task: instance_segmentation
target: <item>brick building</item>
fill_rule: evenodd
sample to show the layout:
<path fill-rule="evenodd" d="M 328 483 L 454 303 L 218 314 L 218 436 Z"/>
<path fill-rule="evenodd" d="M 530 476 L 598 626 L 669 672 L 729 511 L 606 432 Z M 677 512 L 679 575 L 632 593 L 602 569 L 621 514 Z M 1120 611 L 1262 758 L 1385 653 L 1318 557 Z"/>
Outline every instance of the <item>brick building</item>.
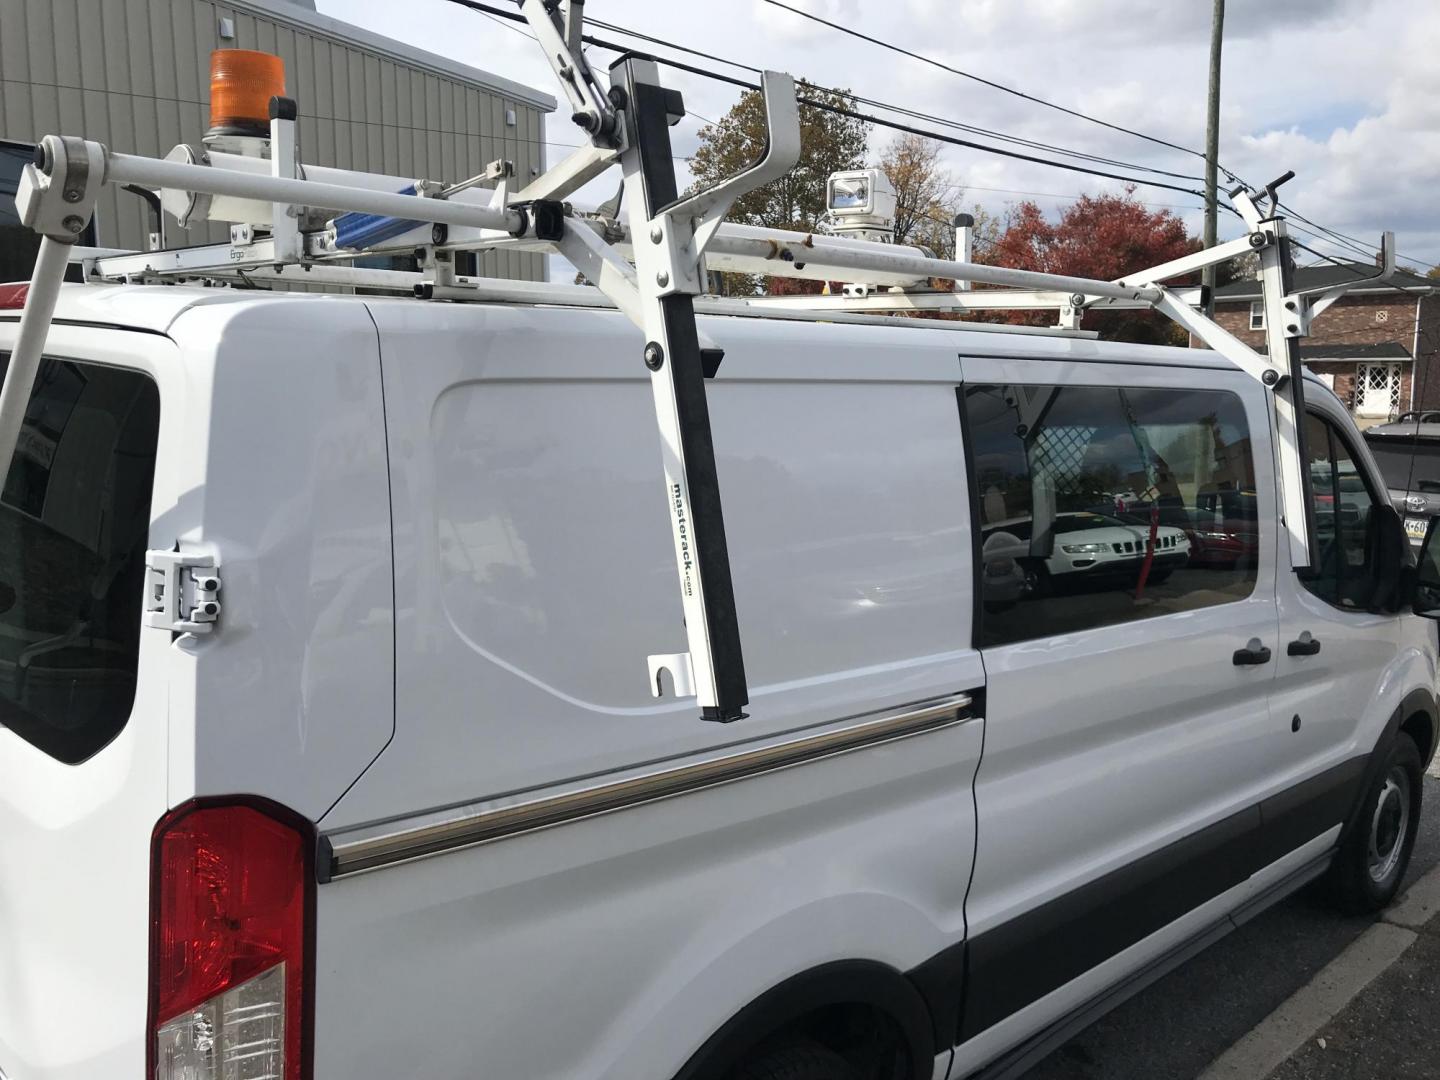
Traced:
<path fill-rule="evenodd" d="M 1302 340 L 1301 353 L 1305 365 L 1330 385 L 1351 410 L 1361 427 L 1381 423 L 1411 408 L 1440 408 L 1440 295 L 1435 294 L 1438 282 L 1400 270 L 1391 283 L 1350 291 L 1313 320 L 1310 336 Z M 1264 315 L 1259 281 L 1248 279 L 1231 283 L 1216 290 L 1215 317 L 1218 323 L 1252 346 L 1264 350 Z M 1327 264 L 1295 268 L 1295 288 L 1303 292 L 1378 273 L 1373 264 L 1353 263 L 1340 266 Z"/>

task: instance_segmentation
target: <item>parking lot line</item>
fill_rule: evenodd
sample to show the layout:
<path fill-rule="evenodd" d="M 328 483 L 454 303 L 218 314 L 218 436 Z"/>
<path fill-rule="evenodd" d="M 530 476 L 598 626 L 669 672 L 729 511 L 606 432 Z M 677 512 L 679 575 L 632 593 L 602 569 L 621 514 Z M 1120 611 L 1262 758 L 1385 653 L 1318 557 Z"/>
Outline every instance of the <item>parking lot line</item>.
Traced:
<path fill-rule="evenodd" d="M 1198 1080 L 1262 1080 L 1282 1064 L 1406 951 L 1418 938 L 1416 931 L 1381 921 L 1370 928 L 1291 997 L 1207 1067 Z"/>

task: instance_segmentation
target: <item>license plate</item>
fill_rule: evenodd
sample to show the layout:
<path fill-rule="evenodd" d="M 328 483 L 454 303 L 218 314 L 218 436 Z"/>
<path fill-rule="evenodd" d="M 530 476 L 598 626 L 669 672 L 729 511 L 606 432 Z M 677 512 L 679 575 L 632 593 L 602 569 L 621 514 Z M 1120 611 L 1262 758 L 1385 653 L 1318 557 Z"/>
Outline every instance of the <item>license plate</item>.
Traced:
<path fill-rule="evenodd" d="M 1405 517 L 1405 528 L 1408 535 L 1414 540 L 1423 540 L 1428 529 L 1429 519 L 1421 517 Z"/>

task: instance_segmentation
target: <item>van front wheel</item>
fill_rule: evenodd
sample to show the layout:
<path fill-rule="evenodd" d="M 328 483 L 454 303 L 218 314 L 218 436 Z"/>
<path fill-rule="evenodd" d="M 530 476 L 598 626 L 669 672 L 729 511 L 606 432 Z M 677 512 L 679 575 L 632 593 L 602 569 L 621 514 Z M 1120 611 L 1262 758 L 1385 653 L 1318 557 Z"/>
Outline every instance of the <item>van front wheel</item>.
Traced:
<path fill-rule="evenodd" d="M 1391 903 L 1399 889 L 1410 861 L 1420 813 L 1423 776 L 1419 751 L 1410 735 L 1398 734 L 1383 766 L 1365 794 L 1359 818 L 1337 854 L 1330 873 L 1333 895 L 1343 911 L 1354 914 L 1376 911 Z"/>
<path fill-rule="evenodd" d="M 774 1044 L 734 1071 L 730 1080 L 859 1080 L 857 1072 L 846 1060 L 826 1047 L 809 1040 L 796 1039 Z"/>

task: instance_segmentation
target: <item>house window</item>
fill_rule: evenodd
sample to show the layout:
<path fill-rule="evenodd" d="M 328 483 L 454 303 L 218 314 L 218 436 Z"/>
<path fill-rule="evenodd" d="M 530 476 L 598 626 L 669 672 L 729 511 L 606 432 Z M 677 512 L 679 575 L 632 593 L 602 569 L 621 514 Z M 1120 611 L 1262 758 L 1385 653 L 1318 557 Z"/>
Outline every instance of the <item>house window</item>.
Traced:
<path fill-rule="evenodd" d="M 1256 301 L 1251 303 L 1250 310 L 1249 328 L 1252 330 L 1265 330 L 1265 314 L 1263 301 Z"/>

